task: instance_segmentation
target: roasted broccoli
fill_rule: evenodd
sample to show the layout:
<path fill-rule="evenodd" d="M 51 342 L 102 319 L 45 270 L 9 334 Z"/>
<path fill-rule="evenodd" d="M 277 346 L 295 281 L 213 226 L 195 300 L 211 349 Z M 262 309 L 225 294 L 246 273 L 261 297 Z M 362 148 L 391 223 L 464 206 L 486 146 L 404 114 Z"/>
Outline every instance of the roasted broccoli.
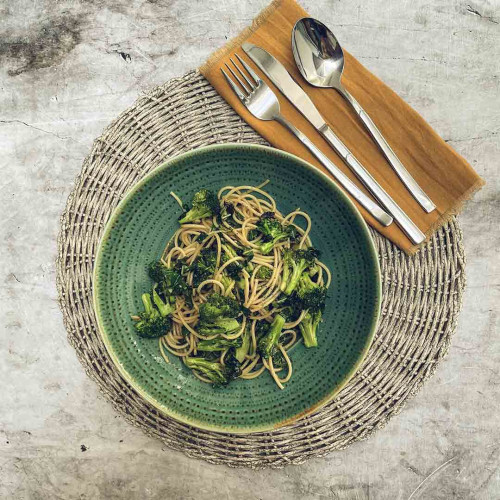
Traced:
<path fill-rule="evenodd" d="M 160 312 L 153 304 L 151 294 L 146 293 L 141 296 L 145 311 L 139 314 L 139 319 L 134 325 L 138 335 L 145 338 L 157 338 L 166 334 L 171 327 L 171 319 L 168 315 L 167 308 L 170 310 L 168 305 L 163 303 L 160 298 L 161 306 L 165 308 Z"/>
<path fill-rule="evenodd" d="M 221 351 L 233 347 L 239 348 L 242 344 L 242 339 L 243 338 L 239 337 L 235 339 L 216 338 L 207 340 L 201 340 L 197 345 L 197 351 L 203 351 L 210 352 Z"/>
<path fill-rule="evenodd" d="M 311 247 L 304 250 L 302 249 L 284 252 L 284 265 L 287 271 L 283 273 L 283 277 L 281 285 L 281 289 L 285 294 L 290 295 L 296 288 L 302 274 L 310 267 L 315 265 L 315 261 L 319 256 L 319 251 Z"/>
<path fill-rule="evenodd" d="M 269 280 L 271 277 L 273 273 L 272 269 L 269 269 L 271 268 L 265 266 L 261 266 L 258 270 L 256 274 L 256 278 L 262 280 Z"/>
<path fill-rule="evenodd" d="M 273 367 L 278 369 L 283 367 L 286 365 L 286 361 L 281 349 L 276 349 L 272 356 Z"/>
<path fill-rule="evenodd" d="M 230 226 L 235 227 L 239 224 L 234 220 L 233 215 L 235 210 L 233 204 L 224 200 L 217 219 L 217 223 L 221 224 L 225 223 Z"/>
<path fill-rule="evenodd" d="M 201 305 L 199 311 L 200 319 L 198 327 L 198 331 L 203 335 L 228 334 L 235 333 L 241 326 L 236 318 L 241 312 L 241 308 L 237 301 L 229 297 L 214 293 L 209 297 L 207 301 Z"/>
<path fill-rule="evenodd" d="M 277 309 L 279 309 L 281 315 L 285 318 L 286 322 L 294 322 L 298 319 L 304 308 L 302 302 L 300 301 L 295 293 L 288 295 L 283 293 L 273 302 L 273 306 Z"/>
<path fill-rule="evenodd" d="M 298 298 L 302 304 L 302 308 L 314 312 L 318 311 L 323 312 L 325 305 L 327 291 L 326 287 L 318 285 L 318 284 L 312 281 L 310 276 L 307 272 L 300 277 L 297 292 Z"/>
<path fill-rule="evenodd" d="M 192 272 L 193 280 L 193 285 L 196 289 L 202 282 L 213 277 L 216 269 L 217 259 L 217 252 L 212 249 L 202 249 L 199 255 L 188 269 Z"/>
<path fill-rule="evenodd" d="M 241 375 L 241 365 L 239 361 L 235 355 L 235 349 L 234 347 L 229 350 L 224 359 L 225 367 L 225 371 L 228 382 L 237 378 Z"/>
<path fill-rule="evenodd" d="M 208 297 L 207 301 L 200 306 L 200 320 L 205 321 L 212 321 L 220 317 L 235 318 L 241 313 L 240 305 L 235 300 L 217 293 L 213 293 Z"/>
<path fill-rule="evenodd" d="M 305 347 L 317 347 L 317 328 L 320 322 L 322 313 L 319 311 L 313 312 L 308 311 L 299 325 L 299 328 L 303 337 Z"/>
<path fill-rule="evenodd" d="M 212 191 L 205 189 L 200 189 L 193 197 L 190 210 L 183 214 L 179 219 L 179 223 L 183 224 L 195 221 L 214 215 L 218 215 L 220 211 L 220 207 L 218 198 Z"/>
<path fill-rule="evenodd" d="M 226 372 L 226 367 L 219 362 L 213 361 L 208 360 L 200 357 L 186 357 L 185 360 L 186 365 L 190 368 L 197 371 L 202 375 L 209 379 L 212 383 L 219 385 L 223 385 L 228 383 L 228 378 Z"/>
<path fill-rule="evenodd" d="M 200 357 L 186 357 L 185 360 L 186 365 L 190 368 L 197 371 L 211 381 L 216 385 L 226 385 L 232 380 L 238 377 L 241 373 L 240 363 L 236 358 L 234 354 L 234 349 L 231 349 L 226 356 L 224 360 L 224 365 L 219 362 L 210 360 Z"/>
<path fill-rule="evenodd" d="M 244 331 L 242 335 L 239 339 L 241 340 L 241 344 L 235 349 L 235 356 L 237 360 L 241 363 L 243 362 L 250 349 L 251 339 L 251 333 L 249 323 L 247 323 Z"/>
<path fill-rule="evenodd" d="M 294 231 L 292 230 L 292 226 L 283 226 L 276 218 L 274 212 L 266 212 L 261 215 L 259 220 L 257 221 L 256 226 L 259 232 L 262 233 L 264 242 L 259 246 L 261 253 L 266 254 L 272 250 L 275 244 L 284 239 L 289 238 L 294 235 Z"/>
<path fill-rule="evenodd" d="M 277 314 L 274 319 L 270 326 L 268 331 L 265 335 L 261 337 L 258 343 L 258 350 L 261 356 L 265 359 L 267 359 L 275 353 L 279 340 L 280 335 L 284 324 L 285 324 L 285 318 L 279 314 Z"/>
<path fill-rule="evenodd" d="M 148 268 L 149 277 L 157 284 L 157 289 L 159 294 L 170 302 L 174 302 L 176 296 L 184 296 L 189 303 L 192 297 L 192 291 L 181 274 L 178 269 L 169 268 L 160 262 L 156 261 L 151 263 Z"/>
<path fill-rule="evenodd" d="M 153 302 L 162 317 L 165 317 L 170 315 L 174 310 L 174 306 L 169 303 L 168 298 L 165 302 L 157 292 L 155 287 L 154 289 L 153 287 Z"/>
<path fill-rule="evenodd" d="M 231 334 L 235 333 L 239 330 L 241 326 L 237 319 L 221 317 L 209 322 L 207 321 L 200 321 L 200 322 L 197 328 L 198 332 L 203 335 L 209 336 L 221 334 Z"/>
<path fill-rule="evenodd" d="M 298 289 L 296 293 L 296 300 L 302 304 L 302 308 L 308 311 L 299 325 L 300 330 L 304 340 L 305 347 L 313 347 L 317 346 L 317 329 L 322 317 L 322 313 L 324 309 L 327 289 L 323 286 L 318 285 L 312 281 L 308 273 L 304 273 L 299 280 Z"/>

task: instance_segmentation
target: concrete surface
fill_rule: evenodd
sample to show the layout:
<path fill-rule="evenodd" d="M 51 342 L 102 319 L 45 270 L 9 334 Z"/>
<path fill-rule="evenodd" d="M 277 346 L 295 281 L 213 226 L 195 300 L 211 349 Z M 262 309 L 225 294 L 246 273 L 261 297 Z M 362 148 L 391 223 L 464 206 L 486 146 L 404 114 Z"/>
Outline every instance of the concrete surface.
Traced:
<path fill-rule="evenodd" d="M 500 239 L 498 230 L 500 210 L 499 138 L 500 126 L 500 0 L 302 0 L 308 10 L 334 28 L 342 43 L 422 114 L 489 182 L 469 204 L 461 218 L 468 258 L 468 286 L 459 325 L 450 353 L 432 380 L 384 430 L 345 451 L 280 470 L 234 470 L 204 463 L 165 448 L 119 418 L 84 373 L 66 337 L 56 299 L 54 264 L 59 217 L 94 137 L 143 91 L 198 66 L 214 50 L 245 27 L 268 0 L 37 0 L 0 0 L 0 232 L 1 314 L 2 336 L 0 344 L 0 497 L 18 499 L 160 498 L 165 499 L 327 499 L 500 499 L 499 363 Z"/>

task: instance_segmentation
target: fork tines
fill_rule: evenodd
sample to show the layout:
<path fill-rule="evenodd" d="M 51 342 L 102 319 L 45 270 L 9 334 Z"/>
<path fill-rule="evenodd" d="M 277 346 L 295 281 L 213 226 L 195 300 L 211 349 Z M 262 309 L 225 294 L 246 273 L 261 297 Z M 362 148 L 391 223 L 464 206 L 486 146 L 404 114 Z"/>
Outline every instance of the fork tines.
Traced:
<path fill-rule="evenodd" d="M 244 71 L 240 68 L 232 58 L 229 59 L 237 72 L 233 71 L 232 67 L 225 63 L 226 68 L 237 81 L 240 86 L 232 79 L 221 67 L 221 71 L 225 77 L 228 83 L 240 99 L 244 99 L 254 91 L 260 84 L 262 80 L 258 76 L 242 58 L 238 54 L 234 54 L 251 78 L 248 78 Z M 241 91 L 242 88 L 244 92 Z"/>

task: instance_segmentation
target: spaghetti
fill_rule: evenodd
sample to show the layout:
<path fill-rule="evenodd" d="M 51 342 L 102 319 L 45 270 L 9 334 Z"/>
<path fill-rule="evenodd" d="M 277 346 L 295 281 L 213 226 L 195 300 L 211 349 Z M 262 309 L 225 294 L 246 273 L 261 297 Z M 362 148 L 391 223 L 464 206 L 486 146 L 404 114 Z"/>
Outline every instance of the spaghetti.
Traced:
<path fill-rule="evenodd" d="M 326 291 L 331 281 L 331 274 L 326 266 L 318 260 L 318 252 L 312 248 L 310 237 L 311 220 L 307 213 L 297 209 L 286 215 L 279 212 L 275 200 L 263 189 L 267 181 L 259 186 L 225 186 L 216 195 L 204 190 L 196 194 L 191 207 L 180 219 L 181 224 L 167 245 L 160 261 L 162 267 L 176 272 L 185 287 L 169 299 L 171 307 L 169 329 L 159 337 L 160 352 L 168 363 L 168 353 L 182 359 L 199 379 L 208 383 L 228 382 L 227 378 L 253 379 L 268 372 L 281 390 L 292 375 L 291 349 L 303 340 L 307 348 L 317 346 L 316 332 L 324 306 Z M 153 300 L 161 314 L 161 287 L 154 286 Z M 182 207 L 182 202 L 175 193 L 170 193 Z M 214 311 L 227 311 L 214 319 Z M 296 222 L 301 219 L 305 222 L 303 228 Z M 223 317 L 231 309 L 233 317 Z M 144 320 L 144 314 L 136 318 Z M 169 301 L 163 298 L 168 307 Z"/>

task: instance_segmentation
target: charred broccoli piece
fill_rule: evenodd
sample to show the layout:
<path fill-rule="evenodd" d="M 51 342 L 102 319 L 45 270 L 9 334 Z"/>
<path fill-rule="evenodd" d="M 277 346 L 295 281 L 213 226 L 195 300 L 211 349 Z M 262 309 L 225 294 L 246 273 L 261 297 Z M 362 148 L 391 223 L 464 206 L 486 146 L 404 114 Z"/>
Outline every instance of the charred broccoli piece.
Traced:
<path fill-rule="evenodd" d="M 232 380 L 238 377 L 241 373 L 240 363 L 236 358 L 234 354 L 234 348 L 232 348 L 225 357 L 223 366 L 222 363 L 200 357 L 186 357 L 185 360 L 187 366 L 192 369 L 196 370 L 211 381 L 216 385 L 227 385 Z"/>
<path fill-rule="evenodd" d="M 272 269 L 269 269 L 271 268 L 265 266 L 261 266 L 258 270 L 256 274 L 256 278 L 262 280 L 269 280 L 271 277 L 273 273 Z"/>
<path fill-rule="evenodd" d="M 217 252 L 212 249 L 202 249 L 199 256 L 195 260 L 189 268 L 192 273 L 193 277 L 193 286 L 197 287 L 204 281 L 211 278 L 214 274 L 216 269 L 217 259 Z"/>
<path fill-rule="evenodd" d="M 278 344 L 280 335 L 282 330 L 285 323 L 285 318 L 279 314 L 275 316 L 275 317 L 269 328 L 268 333 L 261 337 L 258 343 L 258 350 L 263 359 L 267 359 L 271 356 L 276 352 L 276 348 Z"/>
<path fill-rule="evenodd" d="M 198 331 L 204 335 L 227 334 L 235 333 L 241 326 L 236 318 L 241 312 L 241 308 L 237 301 L 229 297 L 214 293 L 209 297 L 207 301 L 201 305 L 199 311 L 200 319 L 198 327 Z"/>
<path fill-rule="evenodd" d="M 273 367 L 276 368 L 282 368 L 286 365 L 286 361 L 284 356 L 281 350 L 280 349 L 276 349 L 272 356 Z"/>
<path fill-rule="evenodd" d="M 243 362 L 250 349 L 251 339 L 251 335 L 249 323 L 247 323 L 244 331 L 241 338 L 240 336 L 241 343 L 235 350 L 235 356 L 237 360 L 241 363 Z"/>
<path fill-rule="evenodd" d="M 139 336 L 146 338 L 157 338 L 165 335 L 172 325 L 171 318 L 168 316 L 171 311 L 169 305 L 163 303 L 156 293 L 156 295 L 161 303 L 162 311 L 158 310 L 154 305 L 150 293 L 146 293 L 141 296 L 144 307 L 144 311 L 139 314 L 139 319 L 134 326 Z"/>
<path fill-rule="evenodd" d="M 148 267 L 148 273 L 151 279 L 156 283 L 159 294 L 170 302 L 174 302 L 176 296 L 184 296 L 189 303 L 192 297 L 192 291 L 178 269 L 167 267 L 159 261 L 154 261 Z"/>
<path fill-rule="evenodd" d="M 327 290 L 326 287 L 318 285 L 312 281 L 308 273 L 304 273 L 301 277 L 299 281 L 298 289 L 296 293 L 297 301 L 301 303 L 303 309 L 307 309 L 307 312 L 299 325 L 300 330 L 304 340 L 305 347 L 317 347 L 317 329 L 322 317 L 322 313 L 325 307 L 326 294 Z"/>
<path fill-rule="evenodd" d="M 216 195 L 212 191 L 205 189 L 200 189 L 193 197 L 190 210 L 180 216 L 179 223 L 183 224 L 199 220 L 208 217 L 219 214 L 220 210 L 219 200 Z"/>
<path fill-rule="evenodd" d="M 230 334 L 235 333 L 239 330 L 241 326 L 239 322 L 233 318 L 229 318 L 221 317 L 209 322 L 205 321 L 200 321 L 199 325 L 197 329 L 200 334 L 208 336 L 216 335 L 221 334 Z"/>
<path fill-rule="evenodd" d="M 207 378 L 213 383 L 219 385 L 223 385 L 228 383 L 228 379 L 225 366 L 220 363 L 221 362 L 212 361 L 199 357 L 185 357 L 185 363 L 190 369 L 195 370 Z"/>
<path fill-rule="evenodd" d="M 229 202 L 224 201 L 220 210 L 217 220 L 218 223 L 222 225 L 224 223 L 232 227 L 235 227 L 239 224 L 234 220 L 233 216 L 235 209 L 233 204 Z"/>
<path fill-rule="evenodd" d="M 240 314 L 241 310 L 240 306 L 237 301 L 229 297 L 224 296 L 217 293 L 214 293 L 208 297 L 207 301 L 200 306 L 200 320 L 205 321 L 212 321 L 220 317 L 235 318 Z"/>
<path fill-rule="evenodd" d="M 265 212 L 256 223 L 256 227 L 260 233 L 262 233 L 264 241 L 260 246 L 261 253 L 266 254 L 272 250 L 275 244 L 284 239 L 289 238 L 294 234 L 291 226 L 284 226 L 277 220 L 273 212 Z"/>
<path fill-rule="evenodd" d="M 304 273 L 300 278 L 297 292 L 297 296 L 302 305 L 302 308 L 314 312 L 319 311 L 324 312 L 327 290 L 325 286 L 321 286 L 314 282 L 312 280 L 308 273 Z"/>
<path fill-rule="evenodd" d="M 221 351 L 233 347 L 239 348 L 242 344 L 242 339 L 243 338 L 239 337 L 235 339 L 216 338 L 208 340 L 201 340 L 197 345 L 197 351 L 203 351 L 210 352 Z"/>
<path fill-rule="evenodd" d="M 310 267 L 315 265 L 316 260 L 319 256 L 319 251 L 311 247 L 307 249 L 303 249 L 288 251 L 284 253 L 284 264 L 286 271 L 284 271 L 281 285 L 281 289 L 285 294 L 290 295 L 296 288 L 302 274 Z"/>
<path fill-rule="evenodd" d="M 319 324 L 321 320 L 322 313 L 320 311 L 314 312 L 308 311 L 299 325 L 300 330 L 304 340 L 304 345 L 308 348 L 317 346 L 317 329 Z"/>

